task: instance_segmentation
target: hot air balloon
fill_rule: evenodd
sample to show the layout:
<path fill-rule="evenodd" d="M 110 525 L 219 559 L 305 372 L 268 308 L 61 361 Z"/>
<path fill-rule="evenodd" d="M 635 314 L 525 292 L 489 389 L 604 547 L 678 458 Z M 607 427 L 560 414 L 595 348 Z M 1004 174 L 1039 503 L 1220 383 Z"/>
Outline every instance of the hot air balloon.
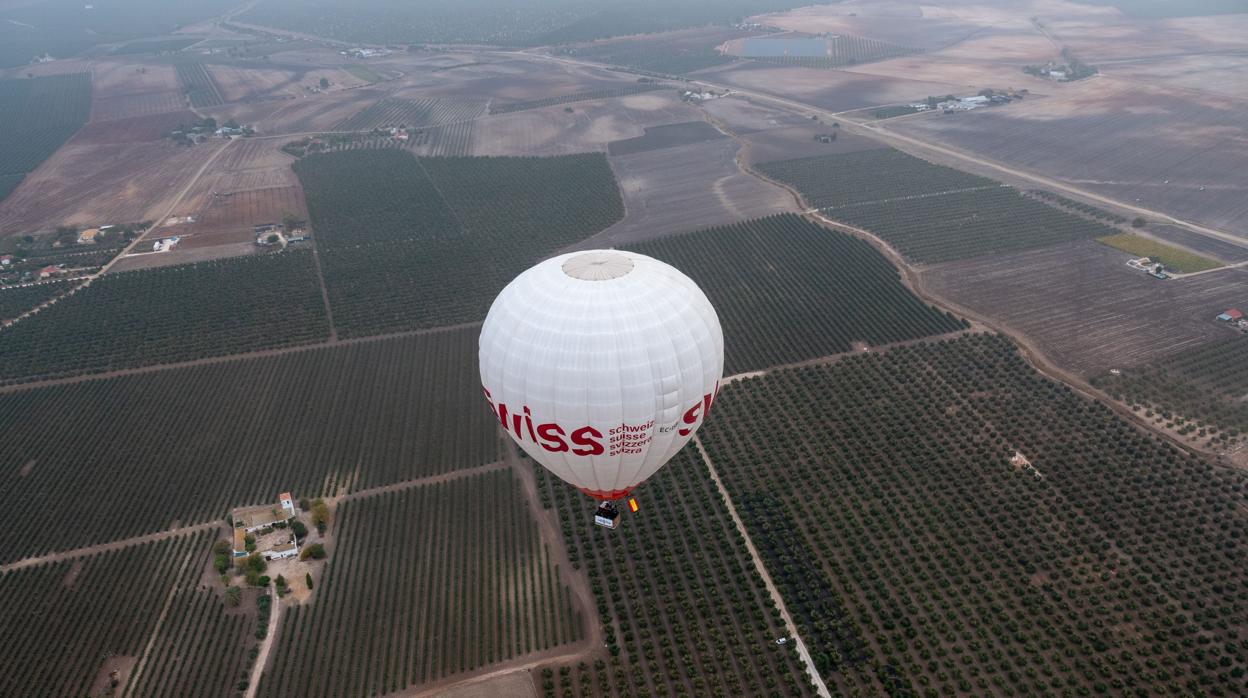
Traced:
<path fill-rule="evenodd" d="M 670 265 L 638 253 L 613 249 L 570 253 L 548 259 L 520 274 L 496 298 L 484 322 L 479 341 L 480 370 L 485 397 L 504 431 L 539 464 L 599 502 L 595 522 L 614 529 L 620 513 L 613 504 L 655 473 L 688 442 L 711 410 L 723 372 L 723 336 L 715 310 L 697 284 Z"/>

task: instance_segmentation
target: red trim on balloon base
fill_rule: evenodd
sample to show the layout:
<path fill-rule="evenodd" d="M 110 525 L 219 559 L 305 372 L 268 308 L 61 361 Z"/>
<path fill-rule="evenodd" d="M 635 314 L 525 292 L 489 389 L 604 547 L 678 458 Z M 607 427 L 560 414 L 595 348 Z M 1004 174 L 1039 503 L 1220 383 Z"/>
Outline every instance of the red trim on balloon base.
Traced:
<path fill-rule="evenodd" d="M 634 489 L 631 487 L 625 489 L 606 491 L 592 490 L 585 488 L 577 488 L 583 493 L 599 501 L 612 501 L 620 499 L 628 495 Z"/>

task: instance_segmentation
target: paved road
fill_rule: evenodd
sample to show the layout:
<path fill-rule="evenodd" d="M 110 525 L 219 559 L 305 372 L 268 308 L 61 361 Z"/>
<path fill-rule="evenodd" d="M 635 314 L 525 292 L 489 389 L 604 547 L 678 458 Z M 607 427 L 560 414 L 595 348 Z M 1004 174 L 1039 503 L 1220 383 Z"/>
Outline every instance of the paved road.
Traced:
<path fill-rule="evenodd" d="M 958 150 L 889 131 L 885 125 L 846 120 L 842 127 L 872 134 L 878 139 L 888 142 L 903 143 L 917 150 L 938 153 L 947 157 L 973 164 L 1050 188 L 1181 226 L 1203 235 L 1242 246 L 1245 242 L 1244 238 L 1225 231 L 1198 224 L 1158 211 L 1127 203 L 1034 173 L 1021 170 Z M 810 115 L 816 115 L 822 118 L 842 118 L 851 111 L 834 112 L 790 98 L 738 87 L 719 84 L 701 79 L 693 79 L 689 84 L 718 91 L 730 91 L 761 102 L 766 102 Z M 536 52 L 531 49 L 523 51 L 500 51 L 495 53 L 531 59 L 624 72 L 614 66 L 560 56 L 553 56 Z"/>

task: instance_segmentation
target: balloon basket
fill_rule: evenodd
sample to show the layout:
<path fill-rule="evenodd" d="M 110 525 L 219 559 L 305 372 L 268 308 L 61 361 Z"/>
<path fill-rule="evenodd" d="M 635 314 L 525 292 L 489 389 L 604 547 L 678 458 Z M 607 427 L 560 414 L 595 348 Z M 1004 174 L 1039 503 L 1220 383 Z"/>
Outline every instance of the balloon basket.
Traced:
<path fill-rule="evenodd" d="M 595 524 L 610 529 L 614 529 L 618 527 L 620 512 L 612 502 L 608 501 L 603 501 L 599 506 L 595 513 L 594 520 Z"/>

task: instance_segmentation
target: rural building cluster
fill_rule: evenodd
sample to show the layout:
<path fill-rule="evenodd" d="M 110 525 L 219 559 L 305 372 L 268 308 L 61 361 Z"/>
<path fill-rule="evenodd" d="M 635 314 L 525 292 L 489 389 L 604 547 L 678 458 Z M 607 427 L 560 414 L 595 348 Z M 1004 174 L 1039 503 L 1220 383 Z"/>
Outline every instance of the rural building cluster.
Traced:
<path fill-rule="evenodd" d="M 299 513 L 290 492 L 280 494 L 277 505 L 262 505 L 235 509 L 230 513 L 233 524 L 233 557 L 242 558 L 256 552 L 267 561 L 291 558 L 299 555 L 299 539 L 288 525 Z"/>

